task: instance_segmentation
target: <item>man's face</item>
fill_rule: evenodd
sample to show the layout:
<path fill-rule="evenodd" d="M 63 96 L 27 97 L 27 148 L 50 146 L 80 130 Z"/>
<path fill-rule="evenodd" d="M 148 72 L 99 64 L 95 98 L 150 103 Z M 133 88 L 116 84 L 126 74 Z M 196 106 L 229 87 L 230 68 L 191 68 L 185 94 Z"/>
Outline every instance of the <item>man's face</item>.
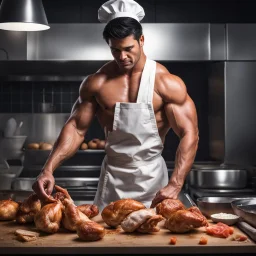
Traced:
<path fill-rule="evenodd" d="M 141 55 L 142 47 L 144 42 L 144 38 L 142 35 L 139 41 L 135 40 L 133 35 L 129 36 L 128 36 L 123 39 L 112 39 L 114 38 L 109 39 L 109 46 L 111 50 L 111 52 L 115 60 L 120 68 L 128 70 L 134 67 L 134 66 L 138 61 Z"/>

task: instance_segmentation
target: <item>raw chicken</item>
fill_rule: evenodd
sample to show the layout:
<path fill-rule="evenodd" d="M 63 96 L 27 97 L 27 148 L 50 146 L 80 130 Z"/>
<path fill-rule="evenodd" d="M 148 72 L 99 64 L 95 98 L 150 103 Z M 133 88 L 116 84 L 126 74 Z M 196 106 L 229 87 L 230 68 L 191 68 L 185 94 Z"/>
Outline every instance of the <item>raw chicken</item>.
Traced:
<path fill-rule="evenodd" d="M 212 235 L 217 237 L 226 238 L 233 234 L 234 232 L 234 228 L 227 225 L 223 223 L 219 222 L 219 223 L 212 225 L 206 228 L 206 232 L 207 234 Z"/>
<path fill-rule="evenodd" d="M 19 204 L 11 199 L 7 199 L 9 200 L 1 200 L 0 203 L 0 220 L 15 220 L 18 211 L 19 205 Z"/>
<path fill-rule="evenodd" d="M 86 241 L 95 241 L 101 239 L 105 236 L 105 228 L 99 224 L 89 219 L 86 215 L 81 212 L 78 208 L 71 200 L 67 199 L 65 199 L 63 203 L 65 207 L 64 214 L 64 218 L 63 223 L 64 227 L 68 229 L 74 231 L 75 229 L 80 239 Z"/>
<path fill-rule="evenodd" d="M 16 217 L 16 221 L 21 224 L 30 223 L 31 223 L 35 220 L 34 219 L 35 214 L 39 212 L 41 208 L 41 202 L 37 195 L 34 193 L 32 194 L 20 204 L 18 212 Z"/>

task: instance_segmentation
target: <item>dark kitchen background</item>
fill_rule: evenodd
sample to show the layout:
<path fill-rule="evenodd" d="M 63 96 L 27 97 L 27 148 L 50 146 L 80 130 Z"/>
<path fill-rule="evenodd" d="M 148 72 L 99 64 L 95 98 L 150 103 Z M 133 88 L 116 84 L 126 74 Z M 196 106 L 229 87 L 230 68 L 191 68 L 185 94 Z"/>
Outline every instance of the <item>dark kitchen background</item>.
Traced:
<path fill-rule="evenodd" d="M 42 59 L 35 57 L 34 53 L 26 48 L 27 40 L 31 39 L 30 42 L 37 42 L 33 36 L 29 37 L 25 32 L 12 37 L 11 32 L 0 31 L 0 104 L 1 122 L 0 129 L 3 129 L 7 118 L 14 116 L 18 120 L 27 120 L 43 115 L 37 105 L 43 101 L 54 103 L 56 113 L 47 115 L 59 116 L 63 125 L 69 114 L 73 104 L 77 98 L 80 84 L 85 76 L 96 71 L 106 60 L 94 60 L 86 61 L 74 59 L 60 60 Z M 229 121 L 226 114 L 236 112 L 237 105 L 244 104 L 247 100 L 236 99 L 226 86 L 225 80 L 228 76 L 226 72 L 230 65 L 235 65 L 234 61 L 242 61 L 246 64 L 253 65 L 252 59 L 234 58 L 225 51 L 221 56 L 205 58 L 182 60 L 158 60 L 167 67 L 170 72 L 181 77 L 187 86 L 188 92 L 194 101 L 197 109 L 200 135 L 199 147 L 195 161 L 214 161 L 227 164 L 236 164 L 255 165 L 255 147 L 251 144 L 255 143 L 255 136 L 250 137 L 255 121 L 250 120 L 244 125 L 244 117 L 239 121 L 240 116 L 245 114 L 240 112 Z M 146 15 L 141 24 L 194 24 L 212 26 L 209 31 L 220 31 L 220 38 L 225 41 L 229 31 L 237 29 L 231 25 L 250 25 L 256 22 L 256 18 L 253 6 L 253 1 L 231 1 L 165 0 L 137 0 L 144 8 Z M 97 19 L 97 9 L 106 1 L 64 0 L 42 0 L 49 24 L 53 26 L 58 25 L 92 24 L 99 23 Z M 179 141 L 176 135 L 170 130 L 166 138 L 163 155 L 166 161 L 174 161 L 176 151 Z M 104 134 L 96 119 L 87 136 L 87 140 L 96 137 L 104 138 Z M 235 127 L 243 125 L 247 130 L 242 132 L 247 136 L 240 146 L 241 140 L 237 140 L 237 132 L 231 137 L 226 136 L 229 128 L 231 132 Z M 256 91 L 248 85 L 247 93 L 240 95 L 244 99 L 247 95 L 251 95 Z M 53 136 L 47 139 L 53 141 L 59 131 L 59 125 L 55 130 L 53 126 Z M 33 130 L 28 136 L 27 143 L 35 139 Z M 190 42 L 185 42 L 182 50 L 189 51 Z M 230 83 L 237 82 L 236 78 L 230 75 Z M 27 131 L 28 125 L 24 122 L 23 131 Z M 10 46 L 11 52 L 6 51 L 6 44 Z M 45 139 L 39 133 L 37 139 Z M 251 104 L 243 110 L 251 109 Z M 245 152 L 245 147 L 249 145 L 249 150 Z M 235 83 L 233 88 L 240 88 Z M 166 51 L 168 51 L 168 44 L 166 44 Z M 52 48 L 50 43 L 47 48 Z M 32 58 L 28 59 L 29 53 Z M 237 34 L 243 32 L 239 30 Z M 10 38 L 15 38 L 14 42 Z M 254 100 L 249 100 L 250 104 Z M 240 159 L 236 159 L 239 154 Z"/>

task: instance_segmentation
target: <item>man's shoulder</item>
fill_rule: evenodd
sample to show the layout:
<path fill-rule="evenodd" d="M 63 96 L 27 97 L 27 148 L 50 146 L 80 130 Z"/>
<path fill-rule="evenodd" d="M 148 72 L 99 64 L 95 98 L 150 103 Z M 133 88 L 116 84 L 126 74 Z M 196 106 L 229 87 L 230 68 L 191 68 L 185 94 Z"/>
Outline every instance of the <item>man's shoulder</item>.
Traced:
<path fill-rule="evenodd" d="M 108 78 L 110 75 L 111 71 L 113 68 L 113 61 L 110 61 L 101 67 L 99 70 L 92 74 L 87 75 L 83 81 L 80 87 L 80 91 L 82 89 L 84 90 L 95 91 L 101 87 Z"/>
<path fill-rule="evenodd" d="M 156 82 L 162 85 L 162 84 L 165 85 L 165 84 L 170 86 L 172 85 L 174 86 L 178 84 L 182 86 L 184 85 L 184 83 L 182 79 L 178 76 L 170 72 L 169 71 L 165 66 L 157 62 L 156 63 Z"/>
<path fill-rule="evenodd" d="M 157 62 L 156 65 L 156 71 L 155 88 L 156 92 L 164 98 L 165 100 L 170 101 L 179 102 L 184 100 L 186 96 L 187 92 L 186 85 L 185 85 L 183 80 L 178 76 L 169 72 L 167 68 L 163 65 Z"/>

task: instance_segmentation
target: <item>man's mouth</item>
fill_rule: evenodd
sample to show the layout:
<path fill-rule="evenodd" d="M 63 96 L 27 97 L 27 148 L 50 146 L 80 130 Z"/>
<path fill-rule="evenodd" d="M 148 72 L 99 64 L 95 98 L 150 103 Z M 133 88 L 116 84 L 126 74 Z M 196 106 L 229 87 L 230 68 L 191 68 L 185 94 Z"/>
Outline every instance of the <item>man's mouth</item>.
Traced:
<path fill-rule="evenodd" d="M 130 65 L 130 62 L 120 62 L 121 65 L 124 66 Z"/>

